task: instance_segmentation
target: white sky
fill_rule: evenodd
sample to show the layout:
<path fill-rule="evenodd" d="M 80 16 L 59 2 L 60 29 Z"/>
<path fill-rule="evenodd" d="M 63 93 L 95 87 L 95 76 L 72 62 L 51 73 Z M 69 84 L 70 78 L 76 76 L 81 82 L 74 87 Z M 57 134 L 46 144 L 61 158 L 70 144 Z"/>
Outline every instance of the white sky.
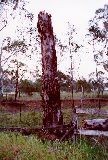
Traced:
<path fill-rule="evenodd" d="M 47 12 L 52 15 L 52 23 L 54 31 L 59 38 L 63 37 L 62 34 L 67 32 L 67 24 L 68 20 L 71 24 L 74 24 L 76 28 L 79 35 L 78 36 L 79 42 L 82 43 L 84 43 L 82 41 L 84 40 L 84 36 L 87 32 L 88 25 L 88 21 L 94 17 L 96 9 L 103 8 L 105 4 L 108 4 L 108 0 L 31 0 L 31 2 L 29 5 L 29 9 L 31 9 L 36 16 L 36 22 L 37 20 L 37 16 L 39 12 L 44 10 Z M 81 57 L 80 69 L 78 70 L 80 78 L 81 77 L 88 77 L 88 74 L 95 70 L 95 64 L 93 61 L 93 54 L 91 53 L 80 53 L 82 54 Z M 59 63 L 61 64 L 57 67 L 64 71 L 67 71 L 70 66 L 70 62 L 68 58 L 62 63 Z M 79 63 L 79 59 L 75 59 L 75 64 L 78 60 Z M 77 67 L 79 66 L 77 66 L 75 71 L 74 71 L 76 74 Z"/>
<path fill-rule="evenodd" d="M 52 21 L 53 29 L 58 38 L 63 38 L 61 37 L 65 38 L 65 37 L 61 35 L 64 34 L 67 32 L 67 24 L 68 20 L 73 26 L 74 24 L 78 33 L 78 39 L 81 44 L 85 42 L 82 41 L 84 40 L 84 36 L 87 32 L 88 25 L 88 21 L 94 17 L 96 9 L 103 8 L 105 4 L 108 4 L 108 0 L 30 0 L 30 2 L 27 7 L 29 10 L 35 14 L 35 23 L 37 26 L 37 17 L 39 12 L 44 10 L 50 14 L 52 15 Z M 89 73 L 96 70 L 93 68 L 95 67 L 95 63 L 93 61 L 93 54 L 89 53 L 81 53 L 81 60 L 80 69 L 78 70 L 80 78 L 81 77 L 85 77 L 87 78 Z M 68 58 L 67 57 L 63 63 L 62 63 L 58 66 L 61 70 L 66 72 L 70 66 L 70 62 Z M 75 59 L 75 63 L 79 62 L 79 60 L 77 59 Z M 12 30 L 12 26 L 11 24 L 10 31 Z M 13 34 L 12 31 L 11 34 Z M 9 33 L 9 28 L 8 31 Z"/>

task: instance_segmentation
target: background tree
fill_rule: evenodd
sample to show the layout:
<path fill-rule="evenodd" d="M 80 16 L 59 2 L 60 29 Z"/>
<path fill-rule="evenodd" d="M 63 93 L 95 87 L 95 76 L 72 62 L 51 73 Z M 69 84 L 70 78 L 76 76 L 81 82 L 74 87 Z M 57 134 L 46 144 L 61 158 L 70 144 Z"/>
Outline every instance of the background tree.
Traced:
<path fill-rule="evenodd" d="M 27 46 L 24 41 L 19 41 L 17 40 L 11 41 L 11 39 L 12 38 L 8 37 L 7 38 L 3 40 L 0 54 L 0 97 L 4 96 L 3 95 L 3 68 L 5 64 L 8 64 L 8 61 L 12 58 L 16 57 L 20 54 L 21 57 L 21 54 L 26 53 L 27 48 L 28 50 Z"/>
<path fill-rule="evenodd" d="M 73 96 L 74 82 L 74 77 L 73 73 L 74 71 L 74 57 L 80 48 L 82 46 L 80 45 L 76 42 L 75 38 L 77 34 L 76 30 L 74 25 L 71 25 L 68 21 L 68 30 L 67 35 L 68 39 L 67 42 L 68 40 L 67 48 L 69 52 L 70 62 L 71 60 L 70 68 L 71 82 L 71 86 L 72 98 L 73 100 Z M 74 107 L 74 100 L 72 106 Z"/>
<path fill-rule="evenodd" d="M 2 42 L 0 52 L 0 96 L 2 99 L 3 93 L 3 75 L 4 71 L 3 73 L 3 67 L 4 65 L 8 60 L 10 56 L 9 54 L 6 58 L 4 58 L 4 54 L 6 53 L 2 52 L 5 50 L 3 49 L 4 47 L 5 42 L 7 42 L 7 46 L 10 42 L 10 37 L 5 38 Z"/>
<path fill-rule="evenodd" d="M 104 82 L 105 77 L 104 76 L 104 72 L 100 71 L 96 71 L 96 72 L 97 73 L 93 72 L 90 74 L 89 75 L 89 81 L 92 86 L 93 91 L 95 91 L 97 96 L 98 98 L 101 92 L 103 97 L 104 87 L 105 87 Z"/>
<path fill-rule="evenodd" d="M 71 92 L 71 89 L 70 88 L 72 84 L 71 83 L 71 76 L 69 75 L 67 75 L 60 71 L 56 72 L 58 73 L 58 77 L 60 85 L 60 90 L 63 91 Z M 73 80 L 73 89 L 76 89 L 76 82 L 77 81 Z"/>
<path fill-rule="evenodd" d="M 11 60 L 12 68 L 11 65 L 9 67 L 11 68 L 10 73 L 12 77 L 11 78 L 13 81 L 14 86 L 15 84 L 15 102 L 17 100 L 18 92 L 20 95 L 20 88 L 21 90 L 20 83 L 24 75 L 24 73 L 28 70 L 25 69 L 26 65 L 24 63 L 20 62 L 16 59 L 15 60 Z"/>
<path fill-rule="evenodd" d="M 32 82 L 32 81 L 25 79 L 26 80 L 21 80 L 20 86 L 21 88 L 21 92 L 25 93 L 31 96 L 32 94 L 32 92 L 36 92 L 36 88 L 35 83 Z"/>
<path fill-rule="evenodd" d="M 108 57 L 107 59 L 108 55 L 108 5 L 104 5 L 104 8 L 99 8 L 101 9 L 96 10 L 95 15 L 93 19 L 89 21 L 89 34 L 92 39 L 92 42 L 94 46 L 94 57 L 95 61 L 101 63 L 103 65 L 104 69 L 108 71 Z"/>
<path fill-rule="evenodd" d="M 92 87 L 90 83 L 85 80 L 87 79 L 81 79 L 77 81 L 76 84 L 77 92 L 82 92 L 82 93 L 84 97 L 85 92 L 89 92 L 87 93 L 91 92 Z"/>
<path fill-rule="evenodd" d="M 29 2 L 26 0 L 20 0 L 22 1 L 16 0 L 0 0 L 0 31 L 1 31 L 5 30 L 3 29 L 6 28 L 8 23 L 13 22 L 14 22 L 15 19 L 18 18 L 19 15 L 21 20 L 22 17 L 25 17 L 24 21 L 26 19 L 27 21 L 31 19 L 31 12 L 30 14 L 26 8 L 26 4 Z M 17 15 L 16 13 L 17 11 Z"/>
<path fill-rule="evenodd" d="M 17 7 L 19 2 L 19 0 L 0 0 L 0 5 L 13 5 L 13 6 L 14 11 Z"/>

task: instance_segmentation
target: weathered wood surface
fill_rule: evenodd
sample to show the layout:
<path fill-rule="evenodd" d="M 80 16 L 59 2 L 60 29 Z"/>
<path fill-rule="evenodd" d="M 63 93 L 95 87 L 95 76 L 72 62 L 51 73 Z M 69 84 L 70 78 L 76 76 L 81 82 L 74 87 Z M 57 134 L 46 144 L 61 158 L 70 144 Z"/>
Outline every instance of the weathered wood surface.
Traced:
<path fill-rule="evenodd" d="M 93 114 L 104 115 L 108 115 L 108 110 L 101 110 L 93 108 L 76 108 L 76 113 L 79 114 L 88 114 L 95 115 Z"/>
<path fill-rule="evenodd" d="M 108 137 L 108 131 L 104 131 L 92 130 L 79 129 L 76 134 L 82 135 L 95 136 L 104 136 Z"/>
<path fill-rule="evenodd" d="M 51 19 L 51 15 L 50 15 L 44 11 L 45 12 L 40 12 L 38 16 L 38 24 L 37 22 L 38 31 L 40 35 L 41 43 L 42 61 L 42 94 L 41 92 L 42 100 L 42 105 L 44 113 L 43 119 L 43 123 L 44 127 L 61 124 L 63 124 L 63 119 L 61 110 L 60 91 L 60 87 L 58 82 L 57 69 L 57 60 L 55 46 L 55 41 Z"/>
<path fill-rule="evenodd" d="M 104 130 L 108 131 L 108 119 L 107 118 L 105 119 L 98 119 L 84 120 L 83 123 L 83 128 L 88 129 L 101 130 L 105 131 Z"/>

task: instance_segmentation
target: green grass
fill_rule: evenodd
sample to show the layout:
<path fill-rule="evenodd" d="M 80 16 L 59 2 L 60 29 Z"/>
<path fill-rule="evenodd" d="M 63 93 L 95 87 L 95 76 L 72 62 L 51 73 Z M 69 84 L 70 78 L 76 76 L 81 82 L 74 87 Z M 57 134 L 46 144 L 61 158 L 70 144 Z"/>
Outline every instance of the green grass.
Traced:
<path fill-rule="evenodd" d="M 0 113 L 0 127 L 35 127 L 39 125 L 42 125 L 42 113 L 40 112 L 22 112 L 21 117 L 20 119 L 20 113 L 14 114 L 4 113 Z"/>
<path fill-rule="evenodd" d="M 34 95 L 30 96 L 26 94 L 22 94 L 20 98 L 17 99 L 22 100 L 41 100 L 41 97 L 39 92 L 33 92 L 33 94 Z"/>
<path fill-rule="evenodd" d="M 107 160 L 108 158 L 108 156 L 107 149 L 102 147 L 100 143 L 96 146 L 96 145 L 91 144 L 85 140 L 81 140 L 80 142 L 75 143 L 64 141 L 66 142 L 61 142 L 61 143 L 57 141 L 52 142 L 48 141 L 44 142 L 44 143 L 35 136 L 28 136 L 30 137 L 19 135 L 21 134 L 5 133 L 0 133 L 0 160 Z"/>
<path fill-rule="evenodd" d="M 62 110 L 64 123 L 66 124 L 70 123 L 70 122 L 72 118 L 72 109 L 70 108 L 66 108 Z"/>
<path fill-rule="evenodd" d="M 71 92 L 67 92 L 63 91 L 59 94 L 61 95 L 61 99 L 72 99 L 72 95 Z M 96 93 L 94 92 L 89 92 L 91 93 L 86 93 L 84 94 L 84 98 L 96 98 Z M 73 97 L 75 98 L 79 98 L 83 97 L 82 94 L 82 92 L 75 92 L 74 90 Z M 108 98 L 108 91 L 104 91 L 103 97 L 106 98 Z M 100 97 L 101 97 L 101 96 L 100 95 Z"/>
<path fill-rule="evenodd" d="M 103 139 L 103 137 L 97 138 L 98 137 L 94 138 L 96 140 L 94 140 L 90 137 L 89 139 L 85 138 L 83 140 L 79 139 L 77 143 L 75 144 L 70 141 L 61 142 L 55 141 L 54 142 L 46 141 L 44 143 L 34 135 L 28 136 L 23 136 L 17 133 L 0 133 L 0 160 L 108 160 L 108 139 Z M 32 112 L 34 111 L 28 112 L 22 112 L 21 118 L 21 122 L 20 119 L 20 115 L 19 113 L 15 114 L 10 114 L 5 112 L 4 108 L 1 108 L 0 117 L 0 127 L 7 127 L 11 126 L 16 127 L 35 127 L 39 125 L 42 125 L 42 114 L 39 110 L 39 112 Z M 64 121 L 67 125 L 71 120 L 71 116 L 72 112 L 71 108 L 67 108 L 62 110 L 63 111 Z M 85 117 L 85 115 L 82 115 L 79 120 L 79 122 L 84 119 L 87 118 L 96 118 L 96 114 L 94 117 L 94 115 L 90 117 Z"/>
<path fill-rule="evenodd" d="M 21 119 L 20 117 L 20 113 L 14 114 L 3 112 L 3 108 L 1 113 L 0 111 L 0 127 L 36 127 L 40 125 L 41 127 L 42 125 L 42 112 L 38 111 L 34 112 L 33 111 L 29 112 L 22 112 L 21 115 Z M 71 115 L 72 111 L 71 108 L 66 108 L 68 109 L 63 109 L 62 112 L 63 112 L 63 116 L 64 122 L 65 124 L 70 123 L 71 119 Z"/>
<path fill-rule="evenodd" d="M 21 97 L 20 98 L 18 97 L 19 100 L 41 100 L 41 97 L 39 92 L 33 92 L 33 94 L 34 95 L 30 96 L 26 94 L 21 94 Z M 72 96 L 71 92 L 61 91 L 60 94 L 61 99 L 71 99 L 72 97 Z M 84 96 L 86 98 L 95 98 L 96 97 L 96 93 L 95 92 L 91 92 L 89 93 L 85 93 Z M 80 92 L 75 92 L 74 90 L 73 97 L 76 98 L 81 98 L 82 97 L 82 93 Z M 108 98 L 108 91 L 104 91 L 104 97 L 107 98 Z M 14 99 L 14 93 L 13 95 L 9 95 L 9 93 L 7 98 L 10 99 Z M 4 97 L 5 99 L 5 94 Z"/>
<path fill-rule="evenodd" d="M 20 113 L 15 114 L 7 113 L 5 110 L 5 108 L 1 108 L 0 113 L 0 127 L 33 127 L 42 126 L 42 120 L 43 114 L 40 110 L 38 111 L 23 112 L 22 111 L 21 116 L 20 118 Z M 68 107 L 67 108 L 63 108 L 62 110 L 63 116 L 63 120 L 65 124 L 69 124 L 71 122 L 72 116 L 72 109 Z M 107 118 L 107 115 L 91 115 L 79 114 L 78 117 L 79 125 L 81 125 L 82 121 L 85 119 L 102 118 Z M 108 109 L 108 106 L 106 106 L 101 109 L 105 110 L 103 109 Z"/>
<path fill-rule="evenodd" d="M 29 95 L 27 94 L 21 93 L 20 98 L 18 95 L 17 99 L 20 100 L 29 100 L 27 101 L 32 100 L 41 100 L 41 97 L 39 92 L 33 92 L 33 95 Z M 9 94 L 8 92 L 7 99 L 10 100 L 14 100 L 14 96 L 15 97 L 13 92 L 13 94 Z M 6 95 L 4 93 L 4 99 L 6 99 Z"/>

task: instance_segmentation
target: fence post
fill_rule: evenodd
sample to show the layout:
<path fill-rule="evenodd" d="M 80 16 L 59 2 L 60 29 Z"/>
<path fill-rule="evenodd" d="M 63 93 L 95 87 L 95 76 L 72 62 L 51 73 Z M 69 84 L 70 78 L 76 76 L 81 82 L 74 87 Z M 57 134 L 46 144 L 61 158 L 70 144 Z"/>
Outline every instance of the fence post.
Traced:
<path fill-rule="evenodd" d="M 77 138 L 77 134 L 78 126 L 78 114 L 77 116 L 76 109 L 78 107 L 74 107 L 72 115 L 72 120 L 73 132 L 72 136 L 73 142 L 76 142 Z"/>
<path fill-rule="evenodd" d="M 20 104 L 20 123 L 21 121 L 21 115 L 22 109 Z"/>

